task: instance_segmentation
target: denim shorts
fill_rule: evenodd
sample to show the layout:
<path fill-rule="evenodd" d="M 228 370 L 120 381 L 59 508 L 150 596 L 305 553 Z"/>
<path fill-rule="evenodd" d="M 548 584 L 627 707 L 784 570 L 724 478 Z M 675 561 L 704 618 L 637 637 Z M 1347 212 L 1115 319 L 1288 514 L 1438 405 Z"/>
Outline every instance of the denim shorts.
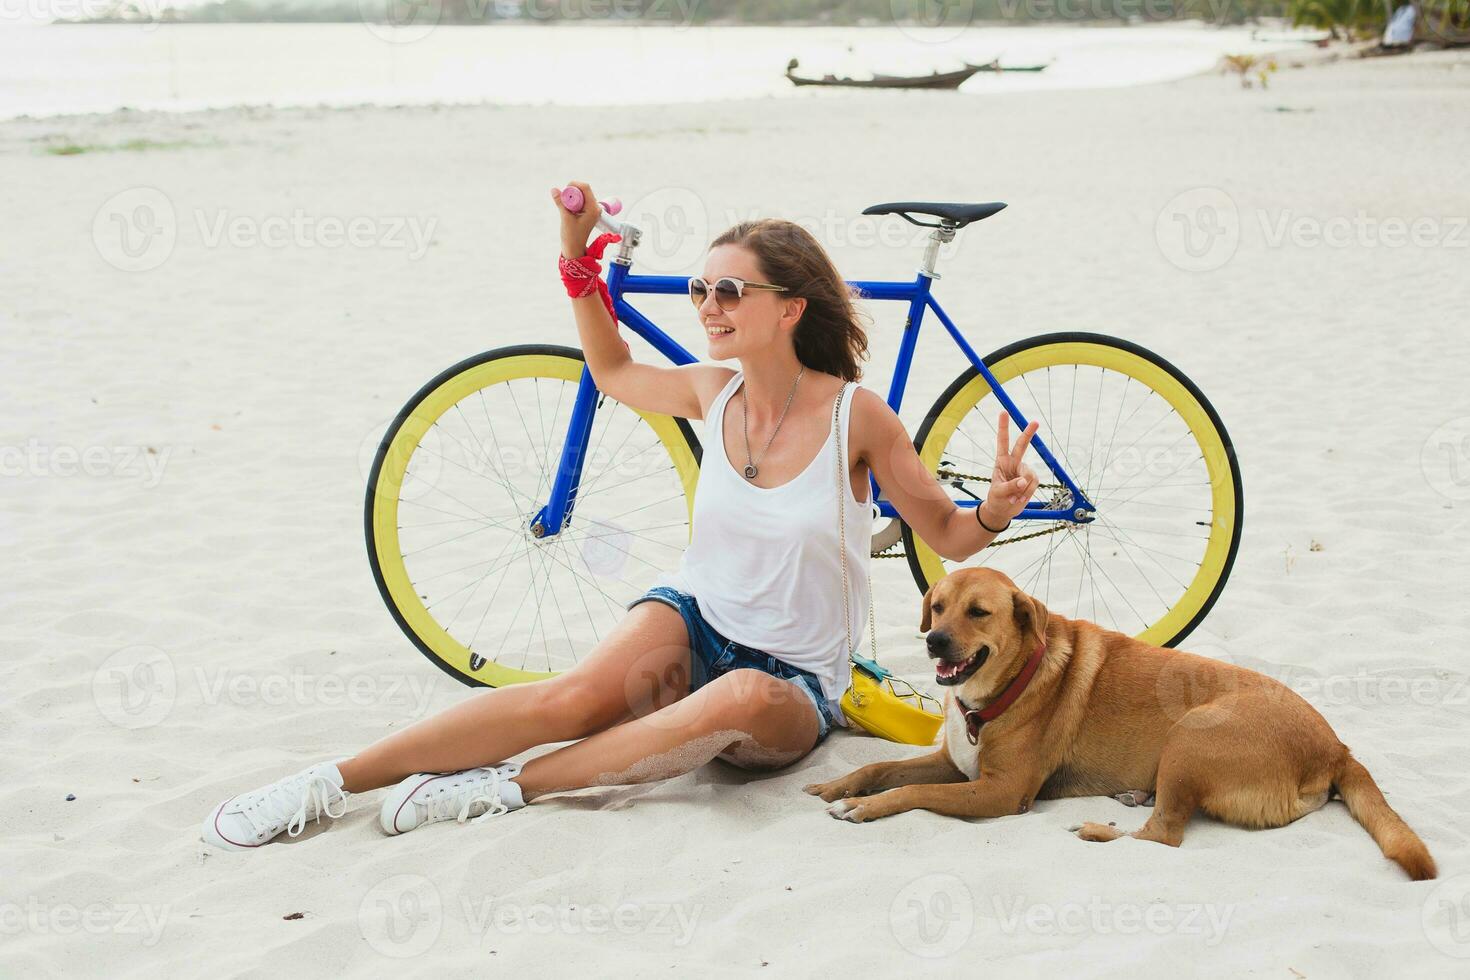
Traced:
<path fill-rule="evenodd" d="M 705 620 L 694 596 L 668 586 L 655 586 L 626 606 L 630 610 L 639 603 L 650 600 L 660 601 L 679 611 L 685 622 L 690 639 L 691 663 L 690 694 L 716 678 L 736 669 L 752 668 L 779 678 L 790 680 L 812 700 L 817 712 L 820 730 L 815 744 L 819 744 L 830 732 L 837 723 L 817 677 L 810 672 L 786 663 L 767 653 L 726 638 Z"/>

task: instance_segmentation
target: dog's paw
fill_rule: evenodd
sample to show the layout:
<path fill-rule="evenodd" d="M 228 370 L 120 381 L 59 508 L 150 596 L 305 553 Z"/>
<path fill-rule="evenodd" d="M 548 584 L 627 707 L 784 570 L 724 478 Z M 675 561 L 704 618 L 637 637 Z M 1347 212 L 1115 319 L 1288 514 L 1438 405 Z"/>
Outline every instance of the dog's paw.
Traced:
<path fill-rule="evenodd" d="M 862 804 L 846 799 L 839 799 L 829 805 L 826 812 L 834 818 L 856 823 L 862 822 L 865 818 L 863 814 L 864 808 Z"/>
<path fill-rule="evenodd" d="M 816 796 L 829 803 L 849 797 L 855 794 L 845 784 L 844 780 L 835 780 L 830 782 L 809 784 L 802 788 L 804 792 Z"/>
<path fill-rule="evenodd" d="M 1114 796 L 1117 801 L 1128 807 L 1153 806 L 1155 801 L 1154 793 L 1144 790 L 1131 790 Z"/>
<path fill-rule="evenodd" d="M 1097 842 L 1108 842 L 1127 835 L 1112 824 L 1101 824 L 1093 822 L 1086 822 L 1073 829 L 1077 836 L 1084 841 Z"/>

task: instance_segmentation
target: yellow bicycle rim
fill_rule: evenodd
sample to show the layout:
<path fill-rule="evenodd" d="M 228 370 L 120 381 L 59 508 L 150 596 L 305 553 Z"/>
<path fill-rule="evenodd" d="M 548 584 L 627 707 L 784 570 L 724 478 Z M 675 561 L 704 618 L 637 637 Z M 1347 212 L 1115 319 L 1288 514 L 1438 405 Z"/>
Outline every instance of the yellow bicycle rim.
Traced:
<path fill-rule="evenodd" d="M 384 590 L 401 620 L 419 644 L 451 672 L 474 685 L 500 686 L 553 676 L 559 672 L 516 669 L 487 659 L 477 671 L 471 667 L 471 651 L 442 627 L 424 603 L 410 579 L 399 542 L 399 503 L 401 490 L 411 459 L 431 426 L 463 399 L 487 387 L 518 379 L 544 378 L 577 384 L 585 367 L 582 359 L 556 354 L 521 354 L 489 359 L 451 376 L 421 398 L 394 434 L 377 473 L 371 513 L 374 553 Z M 670 416 L 646 413 L 634 409 L 653 431 L 672 459 L 684 491 L 692 529 L 693 504 L 700 466 L 676 420 Z"/>
<path fill-rule="evenodd" d="M 1133 378 L 1165 399 L 1187 425 L 1202 453 L 1211 489 L 1212 521 L 1200 565 L 1185 591 L 1166 613 L 1136 636 L 1145 642 L 1160 645 L 1170 642 L 1190 624 L 1212 596 L 1230 558 L 1231 543 L 1235 535 L 1236 493 L 1229 453 L 1217 427 L 1204 405 L 1171 373 L 1159 365 L 1127 349 L 1083 341 L 1064 341 L 1020 349 L 989 367 L 1000 385 L 1021 375 L 1049 367 L 1081 365 L 1098 367 Z M 929 472 L 937 471 L 943 451 L 965 416 L 992 391 L 983 375 L 978 374 L 941 409 L 918 452 Z M 915 535 L 913 540 L 916 557 L 926 578 L 932 584 L 947 575 L 942 558 Z M 1040 436 L 1045 441 L 1049 434 L 1041 431 Z M 1045 483 L 1048 474 L 1039 474 Z"/>

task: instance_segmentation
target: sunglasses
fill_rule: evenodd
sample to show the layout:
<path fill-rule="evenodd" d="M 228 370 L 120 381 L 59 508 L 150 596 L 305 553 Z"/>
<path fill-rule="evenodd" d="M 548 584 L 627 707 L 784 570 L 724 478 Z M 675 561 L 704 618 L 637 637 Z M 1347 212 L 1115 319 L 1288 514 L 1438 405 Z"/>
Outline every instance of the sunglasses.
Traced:
<path fill-rule="evenodd" d="M 720 309 L 727 312 L 734 310 L 738 305 L 745 289 L 759 289 L 777 291 L 786 291 L 787 287 L 765 283 L 749 282 L 733 277 L 721 277 L 714 283 L 713 288 L 716 302 Z M 702 277 L 694 276 L 688 279 L 689 294 L 692 302 L 697 308 L 702 306 L 712 286 Z"/>

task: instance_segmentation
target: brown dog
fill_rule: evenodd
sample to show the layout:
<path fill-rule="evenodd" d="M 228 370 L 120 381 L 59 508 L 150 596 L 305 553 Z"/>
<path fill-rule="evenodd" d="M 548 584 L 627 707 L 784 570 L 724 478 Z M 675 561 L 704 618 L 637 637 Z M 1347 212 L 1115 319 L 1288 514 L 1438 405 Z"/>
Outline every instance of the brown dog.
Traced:
<path fill-rule="evenodd" d="M 960 569 L 934 584 L 924 598 L 921 624 L 940 684 L 946 686 L 944 738 L 939 751 L 911 759 L 867 765 L 831 782 L 807 785 L 804 790 L 829 802 L 832 815 L 858 823 L 918 808 L 955 816 L 988 817 L 1027 812 L 1035 799 L 1111 795 L 1132 806 L 1157 794 L 1153 815 L 1132 836 L 1177 847 L 1195 810 L 1247 828 L 1280 827 L 1323 806 L 1335 790 L 1384 853 L 1417 881 L 1436 877 L 1435 864 L 1422 841 L 1389 806 L 1371 776 L 1336 737 L 1325 719 L 1293 690 L 1265 675 L 1193 654 L 1150 646 L 1126 635 L 1053 614 L 997 570 Z M 1074 829 L 1084 841 L 1110 841 L 1124 834 L 1108 824 L 1086 823 Z"/>

